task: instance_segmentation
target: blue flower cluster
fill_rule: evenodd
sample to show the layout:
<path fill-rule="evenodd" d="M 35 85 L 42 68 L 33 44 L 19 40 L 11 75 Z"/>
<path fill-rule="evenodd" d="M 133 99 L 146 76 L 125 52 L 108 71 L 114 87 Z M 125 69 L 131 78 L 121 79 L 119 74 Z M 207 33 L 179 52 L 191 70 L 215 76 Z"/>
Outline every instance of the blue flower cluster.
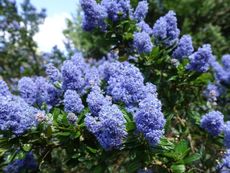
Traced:
<path fill-rule="evenodd" d="M 103 94 L 103 93 L 99 87 L 93 87 L 90 93 L 88 94 L 87 98 L 87 102 L 90 110 L 93 115 L 98 115 L 98 114 L 100 111 L 102 106 L 106 105 L 110 105 L 112 104 L 111 100 L 109 100 L 107 96 L 106 98 Z"/>
<path fill-rule="evenodd" d="M 106 26 L 105 21 L 104 21 L 107 16 L 108 15 L 106 10 L 105 7 L 99 4 L 94 0 L 81 0 L 80 2 L 81 6 L 85 13 L 84 12 L 83 24 L 83 28 L 87 31 L 89 31 L 97 27 L 98 27 L 103 30 L 107 27 Z"/>
<path fill-rule="evenodd" d="M 156 41 L 161 41 L 165 44 L 167 45 L 171 45 L 177 42 L 179 37 L 180 31 L 177 27 L 177 20 L 176 15 L 173 11 L 169 11 L 165 16 L 159 18 L 156 22 L 153 27 L 153 36 L 158 40 Z"/>
<path fill-rule="evenodd" d="M 19 159 L 15 160 L 4 168 L 4 172 L 7 173 L 20 173 L 26 171 L 35 171 L 37 169 L 38 165 L 31 151 L 30 153 L 26 154 L 25 158 L 23 159 Z"/>
<path fill-rule="evenodd" d="M 138 3 L 138 5 L 135 10 L 134 14 L 134 18 L 138 21 L 143 21 L 145 18 L 147 14 L 148 10 L 148 2 L 145 0 L 141 1 Z"/>
<path fill-rule="evenodd" d="M 75 90 L 81 95 L 88 91 L 87 90 L 93 86 L 96 86 L 100 84 L 101 82 L 101 80 L 99 74 L 98 69 L 94 67 L 90 67 L 90 64 L 88 64 L 85 62 L 83 57 L 82 54 L 78 53 L 74 55 L 71 60 L 69 60 L 65 61 L 61 69 L 62 79 L 63 79 L 62 88 L 64 90 L 70 89 L 71 90 Z"/>
<path fill-rule="evenodd" d="M 0 96 L 5 96 L 9 95 L 7 96 L 11 95 L 11 94 L 7 85 L 5 82 L 6 81 L 0 80 Z"/>
<path fill-rule="evenodd" d="M 184 59 L 182 58 L 187 57 L 189 56 L 193 53 L 194 49 L 192 44 L 192 40 L 191 36 L 187 35 L 183 35 L 185 36 L 181 36 L 183 37 L 180 39 L 176 49 L 173 52 L 172 57 L 179 60 Z"/>
<path fill-rule="evenodd" d="M 137 6 L 134 10 L 132 7 L 129 0 L 102 0 L 101 3 L 96 3 L 96 0 L 90 0 L 93 2 L 83 1 L 82 6 L 85 17 L 90 16 L 98 16 L 98 12 L 93 12 L 96 10 L 91 10 L 99 6 L 104 7 L 107 14 L 103 16 L 102 22 L 104 27 L 107 24 L 105 19 L 109 19 L 116 24 L 118 20 L 123 20 L 124 18 L 132 20 L 136 23 L 136 29 L 133 33 L 132 47 L 134 53 L 142 54 L 143 53 L 151 53 L 153 48 L 156 46 L 161 46 L 161 45 L 172 48 L 172 58 L 178 60 L 177 63 L 184 58 L 189 58 L 189 64 L 186 66 L 187 70 L 194 71 L 201 73 L 209 71 L 210 63 L 215 70 L 217 79 L 225 84 L 230 84 L 229 63 L 229 55 L 223 56 L 223 67 L 216 62 L 212 53 L 211 46 L 208 44 L 206 44 L 201 47 L 195 52 L 193 47 L 192 40 L 191 36 L 187 35 L 182 36 L 179 40 L 180 31 L 177 26 L 177 20 L 175 12 L 170 11 L 165 15 L 159 18 L 155 23 L 152 29 L 144 20 L 148 11 L 148 2 L 145 0 L 139 1 Z M 102 28 L 100 24 L 96 25 L 96 24 L 90 29 L 98 28 Z M 104 9 L 99 12 L 104 13 Z M 88 25 L 92 25 L 89 21 Z M 85 4 L 88 4 L 86 9 Z M 97 21 L 96 19 L 93 21 Z"/>
<path fill-rule="evenodd" d="M 138 131 L 139 131 L 144 134 L 145 137 L 152 146 L 154 146 L 159 143 L 159 141 L 164 132 L 163 128 L 165 124 L 166 121 L 165 120 L 163 114 L 161 110 L 161 105 L 160 101 L 154 96 L 155 95 L 149 94 L 146 98 L 139 103 L 139 108 L 136 113 L 134 117 Z"/>
<path fill-rule="evenodd" d="M 207 44 L 204 45 L 198 49 L 198 51 L 189 56 L 190 63 L 187 65 L 187 69 L 189 70 L 193 70 L 201 73 L 206 72 L 207 72 L 210 66 L 210 64 L 213 58 L 211 47 L 211 45 Z"/>
<path fill-rule="evenodd" d="M 125 120 L 122 113 L 116 105 L 103 105 L 100 110 L 97 116 L 93 116 L 90 114 L 87 115 L 85 119 L 85 123 L 87 127 L 96 137 L 100 144 L 105 150 L 118 149 L 122 144 L 123 140 L 126 136 L 127 134 L 125 124 Z"/>
<path fill-rule="evenodd" d="M 52 107 L 53 105 L 57 104 L 59 96 L 61 95 L 60 91 L 46 79 L 43 77 L 34 77 L 32 78 L 28 77 L 24 77 L 18 81 L 18 89 L 21 97 L 30 105 L 37 105 L 41 106 L 43 102 Z"/>
<path fill-rule="evenodd" d="M 82 101 L 80 97 L 77 93 L 76 91 L 72 90 L 67 90 L 64 95 L 64 103 L 65 111 L 71 113 L 71 112 L 74 113 L 79 113 L 83 110 L 84 106 L 82 103 Z"/>
<path fill-rule="evenodd" d="M 163 128 L 165 123 L 165 120 L 161 110 L 161 102 L 157 99 L 156 88 L 155 86 L 149 83 L 144 84 L 144 79 L 138 68 L 132 65 L 127 62 L 114 62 L 108 63 L 104 62 L 106 63 L 101 64 L 100 68 L 105 73 L 102 75 L 107 82 L 106 94 L 112 97 L 113 102 L 118 103 L 116 102 L 121 102 L 125 103 L 127 111 L 133 113 L 135 122 L 136 122 L 137 130 L 142 133 L 152 146 L 155 146 L 159 141 L 164 132 Z"/>
<path fill-rule="evenodd" d="M 225 122 L 227 123 L 225 124 L 223 132 L 224 132 L 224 145 L 228 148 L 230 148 L 230 121 L 227 121 L 229 122 Z"/>
<path fill-rule="evenodd" d="M 104 6 L 107 12 L 109 19 L 113 20 L 111 21 L 116 21 L 120 19 L 120 18 L 124 18 L 128 17 L 131 7 L 130 4 L 130 0 L 102 0 L 101 3 L 102 6 Z"/>
<path fill-rule="evenodd" d="M 24 100 L 19 97 L 13 96 L 13 95 L 9 93 L 9 95 L 0 95 L 0 130 L 3 131 L 12 131 L 14 134 L 19 135 L 23 133 L 31 127 L 36 125 L 36 118 L 35 120 L 36 114 L 40 111 L 27 104 Z M 8 91 L 7 87 L 6 89 L 5 87 L 6 91 Z"/>
<path fill-rule="evenodd" d="M 204 115 L 201 120 L 201 127 L 204 129 L 209 133 L 214 136 L 216 136 L 220 134 L 223 130 L 224 128 L 224 117 L 222 113 L 218 111 L 213 111 L 211 112 L 210 112 Z"/>
<path fill-rule="evenodd" d="M 50 80 L 50 81 L 55 82 L 57 82 L 61 80 L 61 75 L 59 70 L 52 64 L 48 64 L 46 67 L 46 73 Z"/>
<path fill-rule="evenodd" d="M 139 54 L 144 53 L 150 53 L 152 51 L 153 45 L 151 41 L 151 39 L 148 33 L 144 32 L 136 32 L 135 34 L 134 32 L 133 45 L 135 49 L 136 49 Z"/>
<path fill-rule="evenodd" d="M 127 62 L 122 63 L 118 62 L 113 62 L 115 63 L 105 63 L 101 65 L 104 66 L 105 77 L 106 76 L 105 80 L 107 80 L 108 85 L 106 90 L 107 94 L 111 96 L 113 100 L 113 101 L 118 102 L 120 101 L 124 103 L 128 106 L 128 105 L 137 103 L 139 98 L 140 99 L 141 99 L 139 95 L 140 95 L 141 89 L 144 85 L 144 79 L 138 68 L 137 68 L 133 65 Z"/>
<path fill-rule="evenodd" d="M 211 65 L 214 70 L 215 74 L 215 75 L 217 82 L 221 83 L 221 84 L 229 86 L 230 84 L 230 55 L 228 54 L 227 54 L 222 57 L 222 65 L 223 63 L 222 67 L 219 62 L 218 62 L 213 58 L 212 62 L 211 60 Z"/>
<path fill-rule="evenodd" d="M 142 133 L 152 146 L 156 145 L 164 132 L 163 128 L 165 123 L 164 117 L 161 111 L 161 105 L 159 100 L 157 99 L 156 86 L 150 83 L 144 83 L 144 79 L 139 69 L 128 62 L 119 62 L 116 54 L 112 53 L 108 55 L 108 59 L 105 58 L 97 62 L 93 61 L 88 63 L 84 59 L 81 53 L 76 53 L 71 59 L 64 62 L 61 68 L 61 72 L 51 64 L 48 65 L 46 70 L 48 78 L 40 77 L 24 77 L 18 81 L 18 89 L 21 97 L 16 97 L 11 95 L 7 86 L 2 80 L 0 83 L 0 88 L 5 92 L 0 95 L 5 98 L 0 100 L 0 130 L 11 130 L 16 134 L 20 134 L 31 127 L 46 120 L 46 114 L 33 107 L 42 108 L 44 104 L 48 106 L 49 110 L 56 106 L 64 106 L 64 110 L 68 113 L 67 118 L 70 124 L 75 124 L 78 118 L 78 115 L 82 112 L 84 108 L 89 108 L 90 113 L 86 116 L 85 121 L 86 126 L 89 131 L 94 134 L 98 141 L 105 150 L 117 149 L 120 148 L 127 135 L 126 128 L 126 121 L 122 113 L 117 104 L 121 104 L 125 106 L 126 111 L 132 113 L 137 126 L 137 130 Z M 10 95 L 3 96 L 8 93 Z"/>
<path fill-rule="evenodd" d="M 152 36 L 153 32 L 152 28 L 146 23 L 146 22 L 142 21 L 138 23 L 137 24 L 137 28 L 140 29 L 141 32 L 145 32 L 151 36 Z"/>

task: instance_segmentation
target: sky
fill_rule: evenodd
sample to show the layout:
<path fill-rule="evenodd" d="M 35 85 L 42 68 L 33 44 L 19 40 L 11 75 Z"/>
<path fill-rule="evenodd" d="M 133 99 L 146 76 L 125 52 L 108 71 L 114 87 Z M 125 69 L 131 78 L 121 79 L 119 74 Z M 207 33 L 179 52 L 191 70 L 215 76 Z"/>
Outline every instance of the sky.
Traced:
<path fill-rule="evenodd" d="M 40 25 L 40 31 L 34 37 L 35 41 L 37 41 L 39 49 L 39 51 L 48 52 L 52 49 L 53 46 L 57 45 L 59 49 L 64 50 L 64 43 L 63 45 L 64 37 L 62 33 L 62 32 L 66 27 L 65 19 L 67 18 L 71 18 L 71 14 L 74 14 L 79 0 L 31 0 L 31 2 L 38 10 L 42 8 L 46 8 L 47 12 L 47 16 L 45 20 L 44 24 Z M 15 0 L 18 4 L 24 1 L 22 0 Z"/>

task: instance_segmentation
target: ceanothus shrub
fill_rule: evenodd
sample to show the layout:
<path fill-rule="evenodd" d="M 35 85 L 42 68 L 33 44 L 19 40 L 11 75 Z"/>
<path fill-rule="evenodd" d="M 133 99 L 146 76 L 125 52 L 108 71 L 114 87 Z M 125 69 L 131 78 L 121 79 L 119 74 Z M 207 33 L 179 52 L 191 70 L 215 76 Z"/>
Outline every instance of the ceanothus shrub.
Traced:
<path fill-rule="evenodd" d="M 229 114 L 229 55 L 224 55 L 221 62 L 213 55 L 211 44 L 204 44 L 198 48 L 193 46 L 192 39 L 188 34 L 180 36 L 176 15 L 172 10 L 160 18 L 153 24 L 148 24 L 144 20 L 148 12 L 149 4 L 145 0 L 136 2 L 128 0 L 81 0 L 80 4 L 83 11 L 82 28 L 93 35 L 98 32 L 104 34 L 105 39 L 112 41 L 111 51 L 99 60 L 84 58 L 82 53 L 76 52 L 73 56 L 66 59 L 58 68 L 53 64 L 47 64 L 46 69 L 46 76 L 25 76 L 20 79 L 16 90 L 10 90 L 4 81 L 0 81 L 0 132 L 2 144 L 0 146 L 3 152 L 4 172 L 19 172 L 24 169 L 34 171 L 53 172 L 57 171 L 90 172 L 171 172 L 175 173 L 192 172 L 221 172 L 230 170 L 228 162 L 229 158 L 230 135 Z M 36 159 L 39 166 L 32 163 Z"/>

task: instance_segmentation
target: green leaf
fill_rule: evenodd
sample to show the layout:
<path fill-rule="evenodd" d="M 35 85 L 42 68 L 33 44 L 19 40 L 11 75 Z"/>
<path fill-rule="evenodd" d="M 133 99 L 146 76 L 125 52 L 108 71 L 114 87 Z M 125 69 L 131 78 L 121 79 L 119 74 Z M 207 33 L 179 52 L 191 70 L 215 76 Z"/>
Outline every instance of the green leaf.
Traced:
<path fill-rule="evenodd" d="M 92 148 L 88 146 L 87 147 L 87 148 L 90 152 L 94 154 L 97 153 L 97 149 Z"/>
<path fill-rule="evenodd" d="M 198 153 L 196 153 L 194 154 L 189 156 L 184 159 L 183 161 L 185 164 L 189 164 L 200 159 L 201 157 L 202 156 Z"/>
<path fill-rule="evenodd" d="M 184 140 L 181 141 L 177 144 L 175 148 L 175 152 L 179 154 L 185 153 L 188 149 L 188 142 Z"/>
<path fill-rule="evenodd" d="M 127 131 L 133 131 L 136 127 L 136 126 L 134 122 L 128 122 L 127 124 L 126 122 L 126 127 Z"/>
<path fill-rule="evenodd" d="M 185 166 L 186 165 L 181 165 L 183 164 L 179 165 L 172 165 L 171 168 L 172 172 L 175 173 L 184 173 L 186 169 Z"/>
<path fill-rule="evenodd" d="M 70 136 L 71 134 L 71 132 L 59 132 L 54 134 L 56 136 Z"/>
<path fill-rule="evenodd" d="M 48 126 L 46 130 L 46 135 L 47 137 L 51 137 L 52 135 L 52 130 L 51 126 Z"/>
<path fill-rule="evenodd" d="M 5 153 L 7 150 L 7 149 L 0 148 L 0 157 L 2 157 Z"/>

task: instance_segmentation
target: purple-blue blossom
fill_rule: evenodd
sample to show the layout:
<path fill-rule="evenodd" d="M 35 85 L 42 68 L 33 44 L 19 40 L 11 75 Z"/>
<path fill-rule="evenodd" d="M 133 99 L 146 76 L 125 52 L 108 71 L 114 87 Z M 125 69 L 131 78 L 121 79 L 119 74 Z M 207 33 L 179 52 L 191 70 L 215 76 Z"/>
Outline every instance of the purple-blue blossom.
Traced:
<path fill-rule="evenodd" d="M 65 61 L 63 65 L 61 70 L 63 81 L 63 82 L 62 86 L 64 90 L 69 90 L 67 89 L 76 90 L 80 93 L 81 93 L 83 89 L 85 84 L 84 75 L 81 69 L 76 66 L 73 61 L 68 60 L 66 61 Z"/>
<path fill-rule="evenodd" d="M 10 96 L 11 94 L 11 92 L 10 92 L 8 87 L 5 81 L 1 80 L 0 81 L 0 96 Z"/>
<path fill-rule="evenodd" d="M 37 77 L 31 78 L 27 77 L 23 77 L 23 78 L 19 80 L 18 87 L 18 88 L 20 95 L 28 104 L 32 105 L 37 104 L 38 106 L 42 106 L 43 103 L 45 103 L 49 106 L 53 106 L 58 103 L 60 99 L 59 98 L 62 92 L 51 84 L 43 77 Z"/>
<path fill-rule="evenodd" d="M 211 63 L 211 65 L 214 71 L 216 80 L 220 83 L 223 84 L 229 85 L 230 83 L 230 72 L 229 70 L 225 70 L 225 68 L 215 60 L 214 59 Z"/>
<path fill-rule="evenodd" d="M 85 90 L 88 89 L 89 89 L 94 86 L 100 86 L 101 80 L 99 72 L 97 68 L 95 67 L 89 67 L 91 68 L 86 68 L 85 73 Z"/>
<path fill-rule="evenodd" d="M 134 17 L 137 21 L 141 21 L 144 20 L 147 14 L 148 10 L 148 2 L 145 0 L 141 1 L 140 0 L 136 8 L 134 13 Z"/>
<path fill-rule="evenodd" d="M 105 150 L 118 149 L 120 148 L 127 134 L 126 130 L 125 121 L 125 120 L 122 113 L 116 105 L 106 105 L 102 106 L 98 116 L 93 116 L 89 114 L 86 116 L 85 120 L 85 124 L 88 130 L 94 134 L 100 144 Z"/>
<path fill-rule="evenodd" d="M 149 143 L 152 146 L 154 146 L 158 144 L 160 140 L 164 133 L 164 126 L 166 121 L 163 114 L 161 110 L 161 103 L 157 98 L 155 95 L 149 94 L 149 95 L 139 103 L 139 107 L 137 111 L 134 116 L 134 118 L 136 125 L 138 131 L 143 134 L 145 138 Z"/>
<path fill-rule="evenodd" d="M 212 111 L 202 116 L 200 123 L 202 128 L 212 135 L 215 136 L 219 135 L 223 130 L 224 128 L 224 117 L 222 113 L 218 111 Z"/>
<path fill-rule="evenodd" d="M 120 19 L 120 18 L 124 18 L 128 17 L 131 6 L 130 4 L 130 0 L 102 0 L 101 3 L 102 6 L 104 6 L 108 14 L 108 18 L 112 20 L 112 21 L 116 21 Z"/>
<path fill-rule="evenodd" d="M 89 108 L 91 112 L 94 116 L 98 116 L 98 114 L 100 111 L 102 107 L 102 106 L 107 105 L 112 105 L 111 100 L 110 100 L 106 97 L 103 95 L 103 93 L 100 88 L 96 86 L 97 87 L 93 87 L 91 91 L 88 95 L 86 100 Z"/>
<path fill-rule="evenodd" d="M 12 131 L 14 134 L 19 135 L 23 133 L 27 130 L 36 125 L 36 121 L 35 116 L 39 111 L 36 109 L 27 104 L 24 100 L 19 97 L 14 96 L 12 97 L 6 97 L 0 96 L 0 130 L 3 131 Z"/>
<path fill-rule="evenodd" d="M 142 21 L 136 24 L 138 28 L 138 30 L 139 28 L 141 32 L 145 32 L 149 34 L 151 36 L 153 34 L 153 30 L 152 29 L 146 22 Z"/>
<path fill-rule="evenodd" d="M 183 35 L 181 39 L 180 39 L 176 49 L 173 52 L 172 56 L 173 58 L 181 60 L 182 59 L 185 57 L 187 57 L 193 53 L 194 49 L 192 43 L 192 39 L 190 35 L 184 35 L 184 37 Z"/>
<path fill-rule="evenodd" d="M 116 63 L 110 63 L 108 67 L 111 70 L 105 71 L 108 73 L 108 77 L 107 84 L 108 84 L 107 89 L 107 94 L 111 96 L 113 100 L 113 101 L 118 102 L 120 101 L 126 104 L 126 105 L 135 104 L 137 100 L 136 101 L 136 96 L 144 84 L 144 79 L 139 69 L 133 65 L 127 62 L 122 62 L 124 63 L 118 62 L 114 62 Z"/>
<path fill-rule="evenodd" d="M 20 95 L 28 104 L 32 105 L 36 102 L 37 96 L 37 87 L 35 83 L 32 79 L 33 78 L 26 77 L 24 77 L 20 79 L 18 83 L 18 89 L 20 93 Z"/>
<path fill-rule="evenodd" d="M 180 31 L 177 27 L 177 20 L 175 12 L 171 11 L 170 11 L 164 16 L 159 18 L 156 22 L 153 27 L 153 35 L 155 38 L 157 42 L 161 41 L 165 44 L 169 46 L 177 42 L 180 32 Z"/>
<path fill-rule="evenodd" d="M 230 71 L 230 54 L 226 54 L 222 56 L 222 62 L 223 66 L 226 71 Z"/>
<path fill-rule="evenodd" d="M 227 121 L 224 126 L 224 131 L 223 129 L 224 135 L 224 143 L 225 147 L 229 148 L 230 150 L 230 121 Z"/>
<path fill-rule="evenodd" d="M 82 101 L 80 97 L 77 93 L 76 91 L 72 90 L 67 90 L 64 95 L 64 107 L 66 112 L 71 113 L 69 112 L 76 113 L 80 113 L 84 108 L 84 104 L 83 106 Z"/>
<path fill-rule="evenodd" d="M 82 8 L 84 12 L 83 23 L 83 29 L 87 31 L 91 31 L 92 29 L 99 28 L 102 30 L 105 30 L 106 26 L 105 19 L 107 18 L 107 14 L 108 15 L 106 10 L 105 7 L 99 4 L 94 0 L 80 0 L 80 3 Z"/>
<path fill-rule="evenodd" d="M 193 54 L 189 56 L 189 64 L 185 67 L 189 70 L 193 70 L 201 73 L 206 72 L 207 72 L 210 66 L 210 63 L 213 58 L 211 47 L 211 45 L 207 44 L 206 44 L 201 47 L 197 49 L 199 50 L 193 53 Z"/>
<path fill-rule="evenodd" d="M 61 80 L 61 74 L 59 70 L 52 64 L 48 64 L 46 67 L 46 73 L 49 78 L 51 82 L 56 82 Z"/>
<path fill-rule="evenodd" d="M 148 33 L 144 32 L 136 32 L 135 34 L 134 32 L 133 45 L 135 49 L 136 49 L 139 54 L 144 53 L 150 53 L 152 51 L 153 45 L 151 41 L 151 39 Z"/>

